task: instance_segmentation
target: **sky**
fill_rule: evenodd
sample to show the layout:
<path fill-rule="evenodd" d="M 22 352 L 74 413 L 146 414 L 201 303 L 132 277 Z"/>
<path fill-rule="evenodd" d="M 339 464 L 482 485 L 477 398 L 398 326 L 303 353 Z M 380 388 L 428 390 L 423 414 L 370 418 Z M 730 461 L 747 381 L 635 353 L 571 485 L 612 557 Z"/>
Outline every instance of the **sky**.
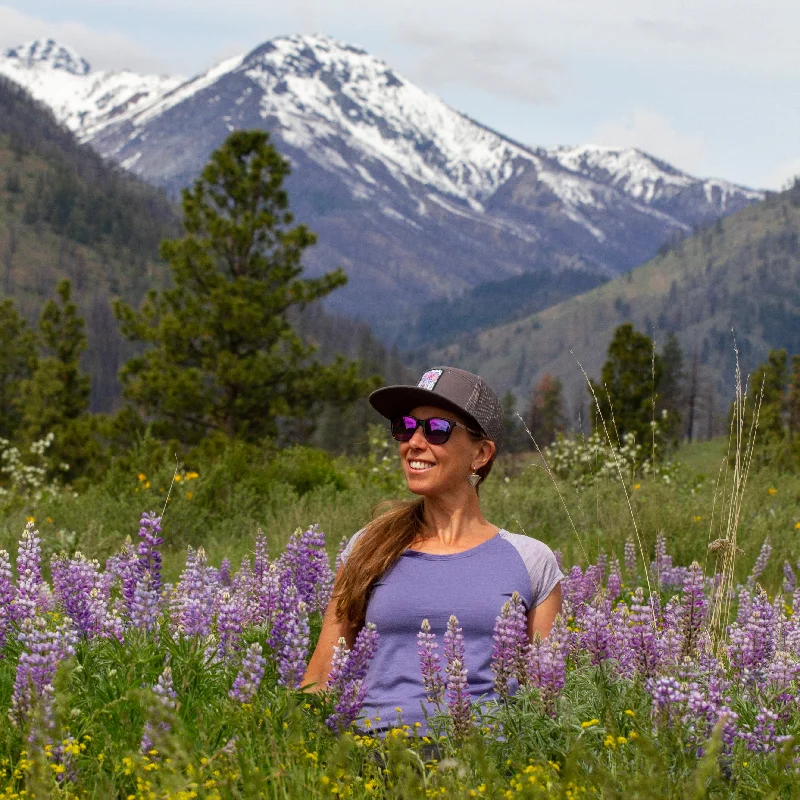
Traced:
<path fill-rule="evenodd" d="M 191 76 L 223 58 L 246 51 L 275 36 L 294 33 L 323 33 L 359 46 L 388 63 L 395 70 L 479 122 L 530 146 L 590 144 L 637 147 L 697 176 L 723 178 L 755 188 L 781 189 L 800 169 L 800 49 L 796 41 L 800 25 L 800 3 L 795 0 L 658 0 L 405 0 L 401 3 L 380 0 L 165 0 L 0 0 L 0 50 L 48 35 L 75 49 L 96 68 L 123 68 Z"/>

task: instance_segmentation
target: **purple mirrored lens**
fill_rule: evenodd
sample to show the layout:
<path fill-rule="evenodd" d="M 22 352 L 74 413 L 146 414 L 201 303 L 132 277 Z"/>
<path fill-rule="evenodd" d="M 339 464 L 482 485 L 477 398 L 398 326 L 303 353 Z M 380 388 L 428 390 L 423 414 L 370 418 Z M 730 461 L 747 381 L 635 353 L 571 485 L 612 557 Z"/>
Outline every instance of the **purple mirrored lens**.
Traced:
<path fill-rule="evenodd" d="M 415 418 L 408 416 L 403 416 L 393 420 L 391 424 L 392 434 L 394 438 L 400 441 L 408 441 L 413 435 L 417 428 L 418 424 Z"/>
<path fill-rule="evenodd" d="M 452 428 L 450 421 L 442 418 L 432 418 L 426 421 L 425 435 L 428 441 L 433 444 L 442 444 L 447 441 L 450 435 Z"/>

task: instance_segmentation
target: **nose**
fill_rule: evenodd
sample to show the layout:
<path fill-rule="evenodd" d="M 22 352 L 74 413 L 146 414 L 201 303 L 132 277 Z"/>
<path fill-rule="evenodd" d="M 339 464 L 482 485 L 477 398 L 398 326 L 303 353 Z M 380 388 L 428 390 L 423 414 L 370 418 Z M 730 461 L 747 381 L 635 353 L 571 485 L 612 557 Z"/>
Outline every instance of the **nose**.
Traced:
<path fill-rule="evenodd" d="M 409 445 L 416 449 L 423 449 L 426 447 L 427 443 L 423 433 L 422 426 L 418 425 L 414 433 L 409 441 Z"/>

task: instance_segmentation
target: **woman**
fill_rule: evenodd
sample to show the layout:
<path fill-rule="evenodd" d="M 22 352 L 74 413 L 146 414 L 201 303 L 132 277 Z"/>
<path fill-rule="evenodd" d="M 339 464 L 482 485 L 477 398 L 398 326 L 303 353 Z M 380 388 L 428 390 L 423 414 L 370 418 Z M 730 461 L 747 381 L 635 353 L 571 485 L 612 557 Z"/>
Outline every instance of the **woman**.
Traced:
<path fill-rule="evenodd" d="M 441 367 L 427 371 L 416 386 L 388 386 L 370 394 L 371 406 L 391 421 L 392 434 L 399 442 L 400 457 L 408 488 L 420 499 L 394 506 L 353 536 L 344 552 L 331 603 L 326 611 L 318 643 L 303 681 L 317 691 L 326 686 L 334 647 L 342 636 L 350 647 L 364 622 L 375 623 L 380 639 L 368 672 L 364 711 L 379 730 L 395 723 L 400 708 L 404 724 L 422 723 L 432 708 L 426 703 L 415 639 L 424 618 L 441 640 L 451 613 L 456 615 L 463 630 L 469 686 L 473 698 L 494 696 L 491 662 L 493 626 L 504 602 L 517 590 L 526 606 L 529 635 L 547 636 L 561 607 L 561 574 L 552 551 L 542 542 L 502 530 L 482 517 L 477 489 L 489 474 L 503 435 L 503 411 L 498 397 L 480 377 L 453 367 Z"/>

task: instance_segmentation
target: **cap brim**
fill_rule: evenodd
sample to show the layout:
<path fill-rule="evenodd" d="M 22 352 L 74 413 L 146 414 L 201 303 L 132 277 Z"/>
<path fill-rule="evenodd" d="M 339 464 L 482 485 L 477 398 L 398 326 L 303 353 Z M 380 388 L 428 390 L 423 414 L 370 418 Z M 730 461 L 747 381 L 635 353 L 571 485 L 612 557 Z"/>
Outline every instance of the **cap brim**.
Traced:
<path fill-rule="evenodd" d="M 464 419 L 474 430 L 483 432 L 483 429 L 474 417 L 452 402 L 432 391 L 416 387 L 397 385 L 384 387 L 373 391 L 369 396 L 369 401 L 373 408 L 386 418 L 390 420 L 407 413 L 416 406 L 430 405 L 455 413 Z"/>

